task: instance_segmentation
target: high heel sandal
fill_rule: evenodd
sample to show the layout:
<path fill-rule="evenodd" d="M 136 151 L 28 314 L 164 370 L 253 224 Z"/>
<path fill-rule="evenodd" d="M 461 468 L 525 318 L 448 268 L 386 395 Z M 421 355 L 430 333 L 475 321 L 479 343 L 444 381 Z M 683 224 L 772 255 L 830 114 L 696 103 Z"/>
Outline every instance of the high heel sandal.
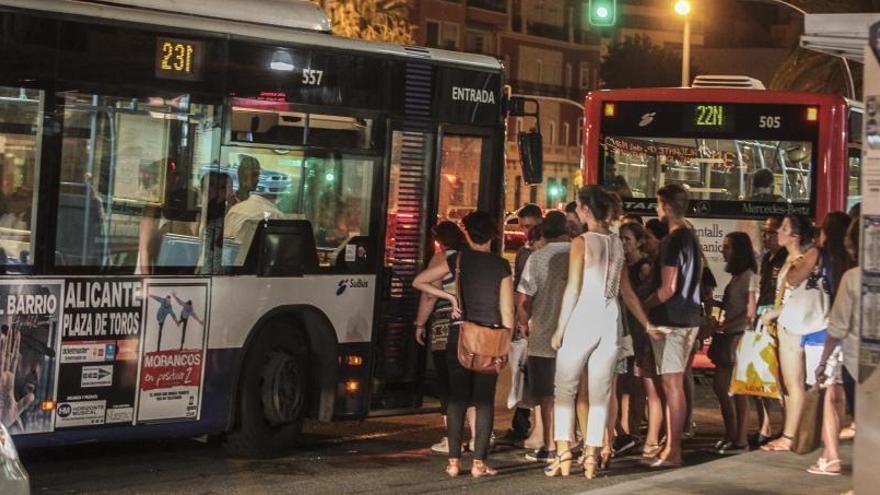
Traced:
<path fill-rule="evenodd" d="M 452 477 L 456 477 L 459 475 L 461 467 L 461 463 L 460 459 L 448 459 L 448 464 L 446 468 L 446 472 L 448 476 Z"/>
<path fill-rule="evenodd" d="M 558 454 L 552 464 L 544 468 L 544 474 L 548 477 L 553 477 L 560 476 L 565 477 L 569 476 L 572 462 L 572 454 L 570 450 Z"/>
<path fill-rule="evenodd" d="M 486 465 L 484 461 L 474 460 L 471 470 L 471 474 L 473 478 L 478 478 L 488 476 L 492 476 L 497 475 L 497 470 L 495 470 Z"/>
<path fill-rule="evenodd" d="M 598 465 L 597 466 L 596 456 L 593 454 L 586 454 L 584 458 L 583 464 L 584 474 L 585 478 L 589 479 L 593 479 L 595 478 Z"/>
<path fill-rule="evenodd" d="M 657 457 L 662 451 L 663 445 L 659 443 L 657 444 L 645 444 L 642 455 L 643 458 L 648 459 L 653 459 Z"/>
<path fill-rule="evenodd" d="M 609 469 L 610 461 L 613 456 L 613 452 L 607 451 L 603 451 L 600 455 L 598 467 L 598 471 L 605 471 Z"/>

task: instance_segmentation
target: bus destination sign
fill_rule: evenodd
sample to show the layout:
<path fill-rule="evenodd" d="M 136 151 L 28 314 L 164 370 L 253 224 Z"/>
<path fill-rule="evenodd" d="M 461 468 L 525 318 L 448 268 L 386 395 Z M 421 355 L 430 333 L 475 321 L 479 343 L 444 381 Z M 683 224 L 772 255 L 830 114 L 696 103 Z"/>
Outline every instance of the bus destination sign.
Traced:
<path fill-rule="evenodd" d="M 196 81 L 201 81 L 204 62 L 204 44 L 199 41 L 195 41 L 162 37 L 157 37 L 156 52 L 155 73 L 157 78 Z"/>
<path fill-rule="evenodd" d="M 616 101 L 618 102 L 605 102 L 601 127 L 605 135 L 656 137 L 680 137 L 684 138 L 736 136 L 741 139 L 751 139 L 812 140 L 818 136 L 818 107 L 810 105 L 697 102 Z"/>

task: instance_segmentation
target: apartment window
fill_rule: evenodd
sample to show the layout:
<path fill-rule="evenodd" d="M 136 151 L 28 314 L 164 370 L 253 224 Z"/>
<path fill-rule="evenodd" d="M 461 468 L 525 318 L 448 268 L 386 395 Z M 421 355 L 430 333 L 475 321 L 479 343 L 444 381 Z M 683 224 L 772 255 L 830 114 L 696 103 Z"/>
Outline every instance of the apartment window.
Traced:
<path fill-rule="evenodd" d="M 460 27 L 458 23 L 448 22 L 442 22 L 441 42 L 440 45 L 441 48 L 457 50 L 460 44 Z"/>
<path fill-rule="evenodd" d="M 432 47 L 440 47 L 440 27 L 441 23 L 438 21 L 427 20 L 426 25 L 426 34 L 425 45 Z"/>
<path fill-rule="evenodd" d="M 556 134 L 557 126 L 556 121 L 552 120 L 548 124 L 549 143 L 551 146 L 557 144 L 557 138 Z"/>
<path fill-rule="evenodd" d="M 582 143 L 583 127 L 583 119 L 581 118 L 582 119 L 578 119 L 578 121 L 576 133 L 576 142 L 578 147 L 580 147 Z"/>
<path fill-rule="evenodd" d="M 565 146 L 569 146 L 570 142 L 570 124 L 566 122 L 562 124 L 562 144 Z"/>
<path fill-rule="evenodd" d="M 469 52 L 478 53 L 490 54 L 494 53 L 494 48 L 493 37 L 491 33 L 486 31 L 472 30 L 467 30 L 465 37 L 465 50 Z"/>
<path fill-rule="evenodd" d="M 565 66 L 565 87 L 567 88 L 572 88 L 573 78 L 572 66 L 570 63 L 566 63 Z"/>
<path fill-rule="evenodd" d="M 537 186 L 530 186 L 530 203 L 537 204 L 537 196 L 538 190 Z"/>
<path fill-rule="evenodd" d="M 587 62 L 580 62 L 580 77 L 579 81 L 581 89 L 590 89 L 591 64 Z"/>
<path fill-rule="evenodd" d="M 517 117 L 516 122 L 516 130 L 517 134 L 524 131 L 523 130 L 524 121 L 522 117 Z"/>
<path fill-rule="evenodd" d="M 568 178 L 561 178 L 560 197 L 561 202 L 566 202 L 569 196 L 568 183 Z"/>
<path fill-rule="evenodd" d="M 547 182 L 547 186 L 545 192 L 545 207 L 549 209 L 554 207 L 555 202 L 556 198 L 559 192 L 557 186 L 557 182 L 555 178 L 548 178 Z"/>
<path fill-rule="evenodd" d="M 537 77 L 537 82 L 542 84 L 543 80 L 543 75 L 544 71 L 543 62 L 541 59 L 537 59 L 536 61 Z"/>

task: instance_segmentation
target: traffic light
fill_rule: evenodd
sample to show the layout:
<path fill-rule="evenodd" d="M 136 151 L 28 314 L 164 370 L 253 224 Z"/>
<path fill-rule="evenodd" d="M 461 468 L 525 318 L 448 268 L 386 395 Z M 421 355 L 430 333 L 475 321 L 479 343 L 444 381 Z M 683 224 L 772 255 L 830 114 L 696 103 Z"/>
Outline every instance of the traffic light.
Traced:
<path fill-rule="evenodd" d="M 616 23 L 617 0 L 589 0 L 588 7 L 588 19 L 590 24 L 594 26 L 612 26 Z"/>

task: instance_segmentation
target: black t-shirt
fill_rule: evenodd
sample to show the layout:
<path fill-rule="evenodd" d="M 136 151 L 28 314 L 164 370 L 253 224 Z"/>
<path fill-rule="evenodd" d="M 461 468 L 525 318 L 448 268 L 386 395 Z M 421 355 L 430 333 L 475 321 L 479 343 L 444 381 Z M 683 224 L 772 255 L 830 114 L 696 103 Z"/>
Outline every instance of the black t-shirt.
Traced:
<path fill-rule="evenodd" d="M 511 275 L 511 270 L 509 262 L 496 254 L 469 250 L 460 252 L 461 260 L 460 266 L 461 274 L 459 298 L 461 302 L 463 315 L 462 319 L 487 326 L 502 326 L 502 321 L 499 307 L 500 297 L 500 284 L 503 279 Z M 448 266 L 451 273 L 456 274 L 456 264 L 460 254 L 452 254 L 447 259 Z"/>
<path fill-rule="evenodd" d="M 700 243 L 692 230 L 687 228 L 678 228 L 661 240 L 658 273 L 665 267 L 676 267 L 678 271 L 678 278 L 676 290 L 672 297 L 651 311 L 651 322 L 657 325 L 680 327 L 691 327 L 700 325 L 702 312 L 700 287 L 703 270 Z"/>
<path fill-rule="evenodd" d="M 785 248 L 779 248 L 776 253 L 768 252 L 762 257 L 760 269 L 759 296 L 757 303 L 758 306 L 766 306 L 775 304 L 775 299 L 777 288 L 777 281 L 779 273 L 787 258 L 788 253 Z"/>

